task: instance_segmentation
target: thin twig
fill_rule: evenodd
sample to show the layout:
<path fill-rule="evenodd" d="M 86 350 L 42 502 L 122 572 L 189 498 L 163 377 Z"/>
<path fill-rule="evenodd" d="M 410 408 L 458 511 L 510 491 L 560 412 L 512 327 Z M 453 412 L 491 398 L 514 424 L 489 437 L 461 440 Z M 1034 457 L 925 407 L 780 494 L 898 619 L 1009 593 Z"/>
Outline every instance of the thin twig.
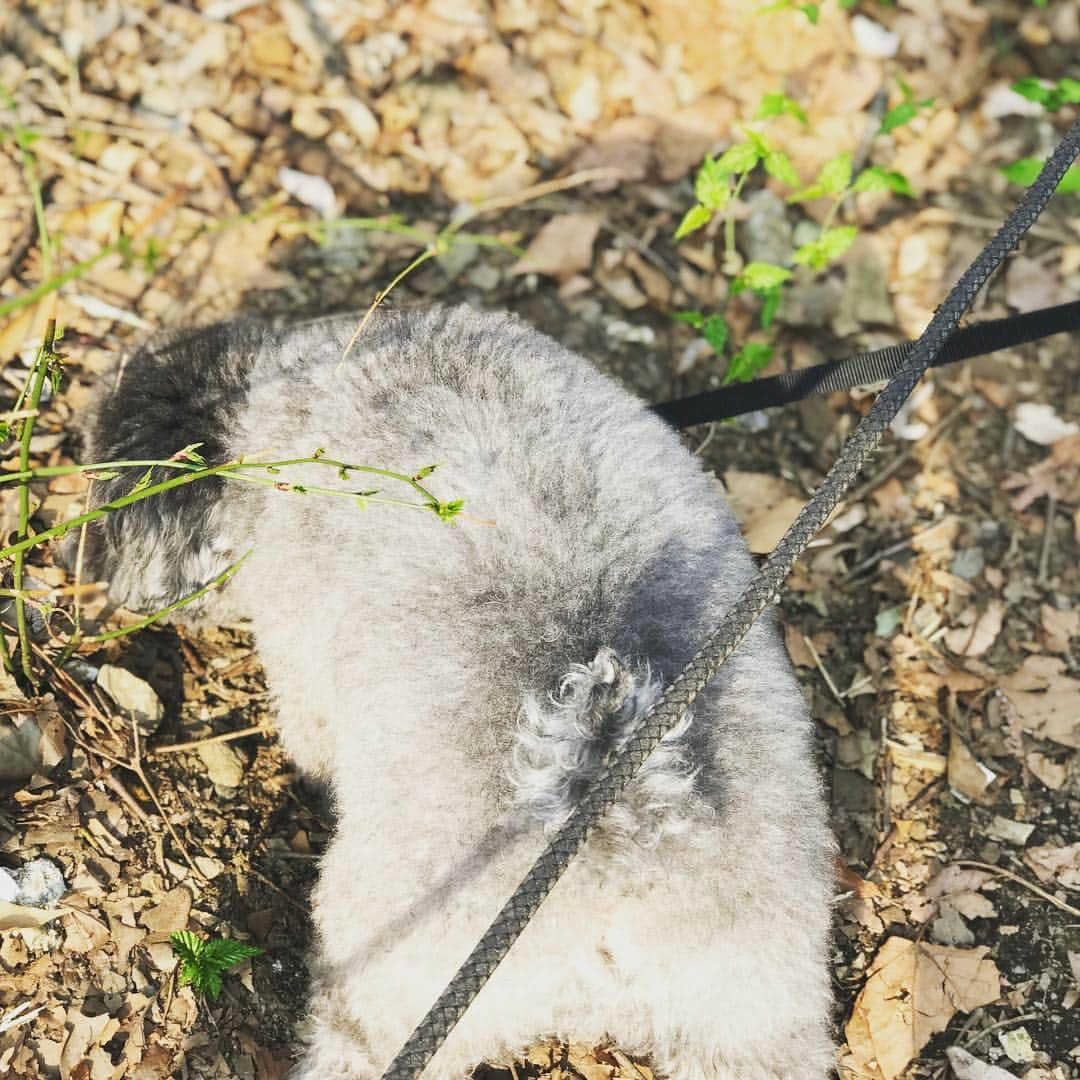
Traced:
<path fill-rule="evenodd" d="M 955 865 L 964 866 L 981 869 L 996 875 L 1004 877 L 1022 886 L 1066 913 L 1076 917 L 1080 917 L 1080 910 L 1057 898 L 1051 893 L 1023 877 L 1008 870 L 994 865 L 973 860 L 958 860 Z"/>
<path fill-rule="evenodd" d="M 19 464 L 20 472 L 28 472 L 31 440 L 46 376 L 51 366 L 58 359 L 54 349 L 56 326 L 55 318 L 49 318 L 28 379 L 27 409 L 34 414 L 23 420 L 20 436 Z M 23 673 L 32 686 L 39 687 L 39 681 L 32 664 L 29 632 L 26 615 L 26 600 L 22 593 L 25 554 L 21 551 L 14 557 L 13 584 L 16 591 L 15 604 L 16 621 L 20 646 L 20 657 Z M 19 484 L 18 535 L 20 540 L 28 538 L 30 513 L 30 480 L 26 479 Z"/>
<path fill-rule="evenodd" d="M 1055 493 L 1051 490 L 1048 494 L 1043 535 L 1038 564 L 1038 584 L 1045 588 L 1048 582 L 1050 555 L 1053 544 L 1053 540 L 1057 500 Z"/>
<path fill-rule="evenodd" d="M 844 704 L 843 694 L 838 689 L 811 640 L 807 635 L 802 634 L 803 641 L 811 655 L 815 664 L 835 699 L 842 705 Z"/>
<path fill-rule="evenodd" d="M 169 754 L 195 750 L 201 746 L 238 740 L 256 734 L 273 733 L 275 729 L 273 725 L 268 723 L 254 725 L 208 737 L 184 742 L 159 746 L 150 751 L 151 756 L 161 756 Z"/>
<path fill-rule="evenodd" d="M 622 170 L 612 167 L 597 167 L 590 169 L 582 170 L 565 177 L 541 182 L 509 195 L 493 197 L 482 201 L 469 208 L 465 215 L 467 221 L 494 211 L 505 210 L 536 199 L 596 181 L 613 180 L 621 179 L 624 174 Z"/>
<path fill-rule="evenodd" d="M 1041 1019 L 1041 1014 L 1032 1012 L 1001 1020 L 975 1033 L 966 1043 L 966 1048 L 974 1045 L 986 1036 L 1000 1029 L 1033 1020 Z"/>

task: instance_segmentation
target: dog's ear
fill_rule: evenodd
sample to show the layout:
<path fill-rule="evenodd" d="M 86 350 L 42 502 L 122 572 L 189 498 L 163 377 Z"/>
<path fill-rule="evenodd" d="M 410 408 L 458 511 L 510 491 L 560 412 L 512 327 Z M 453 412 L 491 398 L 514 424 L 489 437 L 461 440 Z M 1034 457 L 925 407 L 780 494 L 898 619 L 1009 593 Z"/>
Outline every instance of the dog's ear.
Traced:
<path fill-rule="evenodd" d="M 167 461 L 183 449 L 198 444 L 198 452 L 211 466 L 228 460 L 235 417 L 246 397 L 251 368 L 271 331 L 256 323 L 226 323 L 151 341 L 124 365 L 112 387 L 101 394 L 84 430 L 84 459 L 92 462 Z M 83 561 L 83 578 L 108 581 L 111 599 L 135 610 L 157 610 L 196 590 L 222 572 L 235 558 L 228 528 L 230 501 L 236 490 L 216 477 L 206 477 L 122 507 L 89 525 Z M 93 482 L 92 503 L 98 508 L 132 492 L 137 484 L 155 484 L 178 474 L 166 467 L 140 468 L 103 469 L 104 477 Z M 63 546 L 61 561 L 70 568 L 74 566 L 79 536 L 72 533 Z"/>

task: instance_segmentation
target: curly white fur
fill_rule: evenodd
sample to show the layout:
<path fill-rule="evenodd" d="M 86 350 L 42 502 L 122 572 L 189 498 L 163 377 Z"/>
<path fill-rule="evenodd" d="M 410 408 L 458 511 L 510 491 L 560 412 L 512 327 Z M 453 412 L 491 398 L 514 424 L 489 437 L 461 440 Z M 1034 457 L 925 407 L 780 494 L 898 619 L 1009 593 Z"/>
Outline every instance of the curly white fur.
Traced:
<path fill-rule="evenodd" d="M 517 797 L 552 833 L 563 822 L 606 762 L 625 744 L 664 689 L 647 664 L 627 665 L 610 648 L 603 648 L 589 665 L 576 665 L 560 679 L 557 692 L 549 694 L 546 707 L 531 693 L 525 696 L 509 773 Z M 693 791 L 695 770 L 688 757 L 685 736 L 692 720 L 689 713 L 664 737 L 622 799 L 607 816 L 597 831 L 610 855 L 658 844 L 663 836 L 685 830 L 693 817 L 709 812 Z"/>
<path fill-rule="evenodd" d="M 211 461 L 271 448 L 280 457 L 306 456 L 320 446 L 339 459 L 398 469 L 445 463 L 427 482 L 441 498 L 464 496 L 475 521 L 449 528 L 434 516 L 202 482 L 115 514 L 92 538 L 89 563 L 128 604 L 159 605 L 196 587 L 253 544 L 249 563 L 206 612 L 249 615 L 276 700 L 283 743 L 300 766 L 332 783 L 340 818 L 312 902 L 321 939 L 314 983 L 310 1039 L 296 1076 L 305 1080 L 376 1080 L 593 776 L 716 623 L 754 570 L 717 486 L 671 432 L 622 389 L 550 340 L 513 320 L 460 309 L 375 317 L 343 364 L 355 321 L 337 317 L 287 330 L 232 323 L 153 344 L 129 362 L 115 392 L 103 397 L 89 437 L 91 459 L 162 457 L 201 441 Z M 652 1053 L 659 1075 L 674 1080 L 821 1080 L 830 1069 L 828 938 L 831 845 L 811 753 L 809 716 L 770 616 L 760 622 L 566 873 L 424 1074 L 431 1080 L 458 1080 L 483 1058 L 507 1056 L 540 1035 L 617 1040 L 625 1049 Z M 130 476 L 98 484 L 102 502 L 126 489 Z M 326 471 L 310 465 L 291 479 L 326 484 Z"/>

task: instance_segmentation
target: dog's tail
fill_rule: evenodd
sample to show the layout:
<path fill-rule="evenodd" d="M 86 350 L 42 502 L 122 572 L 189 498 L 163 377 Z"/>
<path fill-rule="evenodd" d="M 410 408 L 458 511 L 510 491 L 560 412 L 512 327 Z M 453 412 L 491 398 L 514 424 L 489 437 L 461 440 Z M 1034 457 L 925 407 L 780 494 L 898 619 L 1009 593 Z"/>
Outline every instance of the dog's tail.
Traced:
<path fill-rule="evenodd" d="M 646 663 L 631 662 L 604 647 L 588 665 L 575 665 L 560 681 L 556 692 L 542 702 L 535 694 L 527 697 L 522 706 L 510 775 L 517 801 L 550 830 L 558 828 L 612 755 L 622 747 L 659 696 L 662 685 Z M 653 752 L 634 783 L 606 817 L 602 830 L 616 851 L 623 840 L 650 847 L 664 835 L 685 830 L 692 816 L 700 816 L 704 808 L 695 795 L 695 773 L 687 738 L 693 718 L 689 712 Z"/>

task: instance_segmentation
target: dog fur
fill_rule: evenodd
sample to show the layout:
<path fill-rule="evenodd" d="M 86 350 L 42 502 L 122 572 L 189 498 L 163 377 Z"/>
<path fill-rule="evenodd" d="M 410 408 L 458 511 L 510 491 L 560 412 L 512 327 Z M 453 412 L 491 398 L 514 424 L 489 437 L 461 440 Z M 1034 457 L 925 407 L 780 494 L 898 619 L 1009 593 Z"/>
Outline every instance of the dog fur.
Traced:
<path fill-rule="evenodd" d="M 447 525 L 433 514 L 205 479 L 113 514 L 90 536 L 89 567 L 128 608 L 153 610 L 201 586 L 250 547 L 255 553 L 203 617 L 250 617 L 276 704 L 283 744 L 300 768 L 331 783 L 340 819 L 313 898 L 319 944 L 308 1043 L 295 1075 L 303 1080 L 377 1079 L 593 777 L 610 746 L 625 737 L 751 577 L 753 565 L 718 486 L 668 428 L 625 390 L 550 339 L 511 318 L 458 309 L 376 316 L 343 360 L 356 320 L 337 316 L 283 330 L 238 321 L 155 341 L 132 358 L 97 408 L 86 447 L 90 460 L 164 458 L 197 441 L 211 463 L 264 451 L 277 458 L 304 457 L 321 447 L 340 460 L 406 471 L 443 463 L 425 482 L 442 498 L 465 497 L 469 520 Z M 542 1035 L 601 1042 L 652 1055 L 658 1075 L 676 1080 L 821 1079 L 832 1067 L 827 961 L 832 849 L 811 745 L 809 716 L 771 616 L 764 617 L 575 861 L 424 1073 L 434 1080 L 459 1080 L 479 1061 L 504 1059 Z M 298 483 L 333 484 L 333 470 L 310 464 L 281 477 Z M 129 490 L 137 472 L 97 484 L 100 503 Z M 345 486 L 389 487 L 355 473 Z"/>

